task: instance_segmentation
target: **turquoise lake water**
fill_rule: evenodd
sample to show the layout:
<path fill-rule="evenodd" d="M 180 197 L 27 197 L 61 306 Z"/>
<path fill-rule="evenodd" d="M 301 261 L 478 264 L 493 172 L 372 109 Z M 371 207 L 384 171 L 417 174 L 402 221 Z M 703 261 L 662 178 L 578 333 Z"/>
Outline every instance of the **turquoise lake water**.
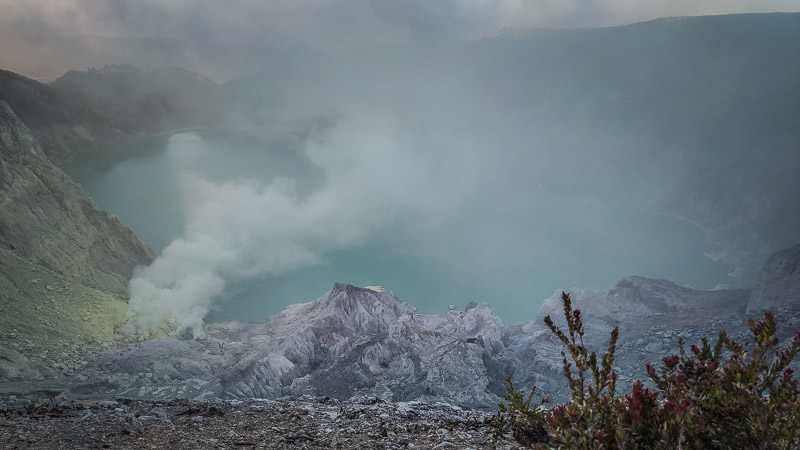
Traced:
<path fill-rule="evenodd" d="M 731 282 L 731 267 L 713 261 L 704 255 L 714 247 L 695 226 L 666 216 L 645 212 L 626 205 L 601 205 L 557 200 L 537 192 L 533 201 L 515 199 L 513 203 L 478 200 L 456 212 L 464 218 L 457 227 L 413 226 L 401 221 L 373 231 L 360 245 L 325 253 L 321 263 L 279 275 L 272 275 L 232 284 L 208 320 L 262 321 L 289 304 L 314 300 L 331 288 L 334 282 L 385 286 L 422 313 L 444 313 L 451 304 L 461 309 L 471 301 L 488 302 L 507 325 L 533 320 L 542 301 L 561 288 L 609 289 L 624 276 L 635 275 L 662 278 L 703 290 Z M 298 195 L 306 195 L 323 185 L 323 171 L 309 162 L 298 149 L 303 142 L 291 134 L 274 133 L 267 136 L 231 131 L 205 131 L 170 138 L 166 136 L 134 138 L 114 147 L 80 155 L 61 168 L 83 187 L 84 192 L 102 208 L 118 216 L 157 252 L 184 233 L 183 201 L 176 182 L 176 172 L 190 172 L 214 182 L 251 178 L 267 183 L 279 176 L 297 180 Z M 190 159 L 181 155 L 191 150 Z"/>

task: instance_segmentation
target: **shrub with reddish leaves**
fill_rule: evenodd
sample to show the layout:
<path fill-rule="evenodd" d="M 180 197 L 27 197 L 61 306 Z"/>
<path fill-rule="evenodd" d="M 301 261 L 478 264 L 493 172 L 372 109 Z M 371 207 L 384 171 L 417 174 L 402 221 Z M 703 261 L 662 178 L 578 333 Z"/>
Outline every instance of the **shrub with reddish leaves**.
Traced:
<path fill-rule="evenodd" d="M 679 405 L 675 410 L 673 441 L 689 448 L 800 448 L 800 409 L 796 408 L 800 390 L 789 365 L 800 351 L 800 332 L 788 346 L 780 347 L 775 336 L 776 327 L 773 315 L 767 311 L 763 321 L 749 320 L 749 326 L 754 338 L 754 347 L 749 352 L 744 345 L 727 337 L 725 332 L 720 333 L 714 347 L 704 338 L 701 347 L 692 344 L 689 354 L 685 351 L 683 339 L 678 342 L 680 354 L 665 358 L 660 372 L 649 374 L 663 402 L 660 406 L 661 411 L 672 405 Z M 722 357 L 725 350 L 731 355 L 726 358 Z"/>
<path fill-rule="evenodd" d="M 781 347 L 774 336 L 776 327 L 773 315 L 767 312 L 763 321 L 748 320 L 754 339 L 754 346 L 750 350 L 721 333 L 713 346 L 704 338 L 701 346 L 691 345 L 689 353 L 685 351 L 683 340 L 679 340 L 679 354 L 663 357 L 660 368 L 648 363 L 645 369 L 654 387 L 647 389 L 641 381 L 635 381 L 630 394 L 615 395 L 616 374 L 611 370 L 619 329 L 612 330 L 608 349 L 598 365 L 597 355 L 586 348 L 580 310 L 572 310 L 570 294 L 562 293 L 567 333 L 556 327 L 548 315 L 544 322 L 566 347 L 566 352 L 562 352 L 564 374 L 572 392 L 569 401 L 548 411 L 545 416 L 545 427 L 554 445 L 561 448 L 595 448 L 616 449 L 639 448 L 682 448 L 689 449 L 722 448 L 787 449 L 800 448 L 800 389 L 789 365 L 800 352 L 800 331 L 787 346 Z"/>
<path fill-rule="evenodd" d="M 618 333 L 618 328 L 613 329 L 607 352 L 602 357 L 599 365 L 596 352 L 589 352 L 584 342 L 584 331 L 580 310 L 572 310 L 570 295 L 562 292 L 562 301 L 567 327 L 566 333 L 556 326 L 549 316 L 545 317 L 544 322 L 566 347 L 566 352 L 562 351 L 563 363 L 563 372 L 571 390 L 570 401 L 551 410 L 546 416 L 546 426 L 555 444 L 568 446 L 574 448 L 585 448 L 595 446 L 603 446 L 607 448 L 615 442 L 617 433 L 615 391 L 617 377 L 612 368 Z"/>

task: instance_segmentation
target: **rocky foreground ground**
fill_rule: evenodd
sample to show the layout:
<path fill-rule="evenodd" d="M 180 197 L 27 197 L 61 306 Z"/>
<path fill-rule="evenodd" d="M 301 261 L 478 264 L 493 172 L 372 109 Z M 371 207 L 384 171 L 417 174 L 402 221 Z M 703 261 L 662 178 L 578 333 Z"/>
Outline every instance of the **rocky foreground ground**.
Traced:
<path fill-rule="evenodd" d="M 213 449 L 283 448 L 402 449 L 407 448 L 430 449 L 519 449 L 511 439 L 495 440 L 483 422 L 485 414 L 448 405 L 416 402 L 386 402 L 373 397 L 363 397 L 342 402 L 329 397 L 284 397 L 276 401 L 261 400 L 192 402 L 181 400 L 158 402 L 124 400 L 106 401 L 54 401 L 25 408 L 0 408 L 0 449 L 132 448 Z"/>

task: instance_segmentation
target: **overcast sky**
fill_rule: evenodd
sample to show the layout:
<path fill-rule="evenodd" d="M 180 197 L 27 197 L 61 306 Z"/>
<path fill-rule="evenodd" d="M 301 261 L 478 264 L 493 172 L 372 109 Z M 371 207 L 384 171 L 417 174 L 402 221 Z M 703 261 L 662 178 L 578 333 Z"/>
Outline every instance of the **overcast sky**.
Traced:
<path fill-rule="evenodd" d="M 282 0 L 278 1 L 244 0 L 0 0 L 0 24 L 5 30 L 23 34 L 126 36 L 163 36 L 254 44 L 287 45 L 303 44 L 323 49 L 344 49 L 399 41 L 447 38 L 479 38 L 509 27 L 589 27 L 619 25 L 661 17 L 752 12 L 800 11 L 800 1 L 794 0 L 507 0 Z"/>

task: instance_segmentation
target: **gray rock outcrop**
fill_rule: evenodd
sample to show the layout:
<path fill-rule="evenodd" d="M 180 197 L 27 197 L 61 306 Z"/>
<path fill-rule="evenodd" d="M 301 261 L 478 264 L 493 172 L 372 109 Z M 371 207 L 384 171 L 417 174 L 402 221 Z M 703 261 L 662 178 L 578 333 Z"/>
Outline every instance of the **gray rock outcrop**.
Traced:
<path fill-rule="evenodd" d="M 347 398 L 357 394 L 376 395 L 402 401 L 415 399 L 442 400 L 463 406 L 476 407 L 495 403 L 502 391 L 502 380 L 509 368 L 504 363 L 509 356 L 504 343 L 505 327 L 487 305 L 470 304 L 464 311 L 452 312 L 445 316 L 420 315 L 388 291 L 378 292 L 337 283 L 332 290 L 317 301 L 288 308 L 270 319 L 263 334 L 249 339 L 251 349 L 224 375 L 223 384 L 228 395 L 239 397 L 273 397 L 302 393 Z"/>
<path fill-rule="evenodd" d="M 533 358 L 519 358 L 519 352 L 530 356 L 535 352 L 510 335 L 499 319 L 487 305 L 472 303 L 462 311 L 451 311 L 444 316 L 418 314 L 390 292 L 373 290 L 337 283 L 332 290 L 314 302 L 290 306 L 264 324 L 215 323 L 206 327 L 206 338 L 188 343 L 173 339 L 158 339 L 138 344 L 99 359 L 87 386 L 77 390 L 110 389 L 118 395 L 139 398 L 277 398 L 289 395 L 314 395 L 345 399 L 358 395 L 369 395 L 397 401 L 419 400 L 448 403 L 473 408 L 492 408 L 504 393 L 504 375 L 516 371 L 530 375 Z"/>
<path fill-rule="evenodd" d="M 800 244 L 790 247 L 775 254 L 768 259 L 762 270 L 757 284 L 748 302 L 747 307 L 748 312 L 755 312 L 773 309 L 779 309 L 794 306 L 800 309 Z"/>

